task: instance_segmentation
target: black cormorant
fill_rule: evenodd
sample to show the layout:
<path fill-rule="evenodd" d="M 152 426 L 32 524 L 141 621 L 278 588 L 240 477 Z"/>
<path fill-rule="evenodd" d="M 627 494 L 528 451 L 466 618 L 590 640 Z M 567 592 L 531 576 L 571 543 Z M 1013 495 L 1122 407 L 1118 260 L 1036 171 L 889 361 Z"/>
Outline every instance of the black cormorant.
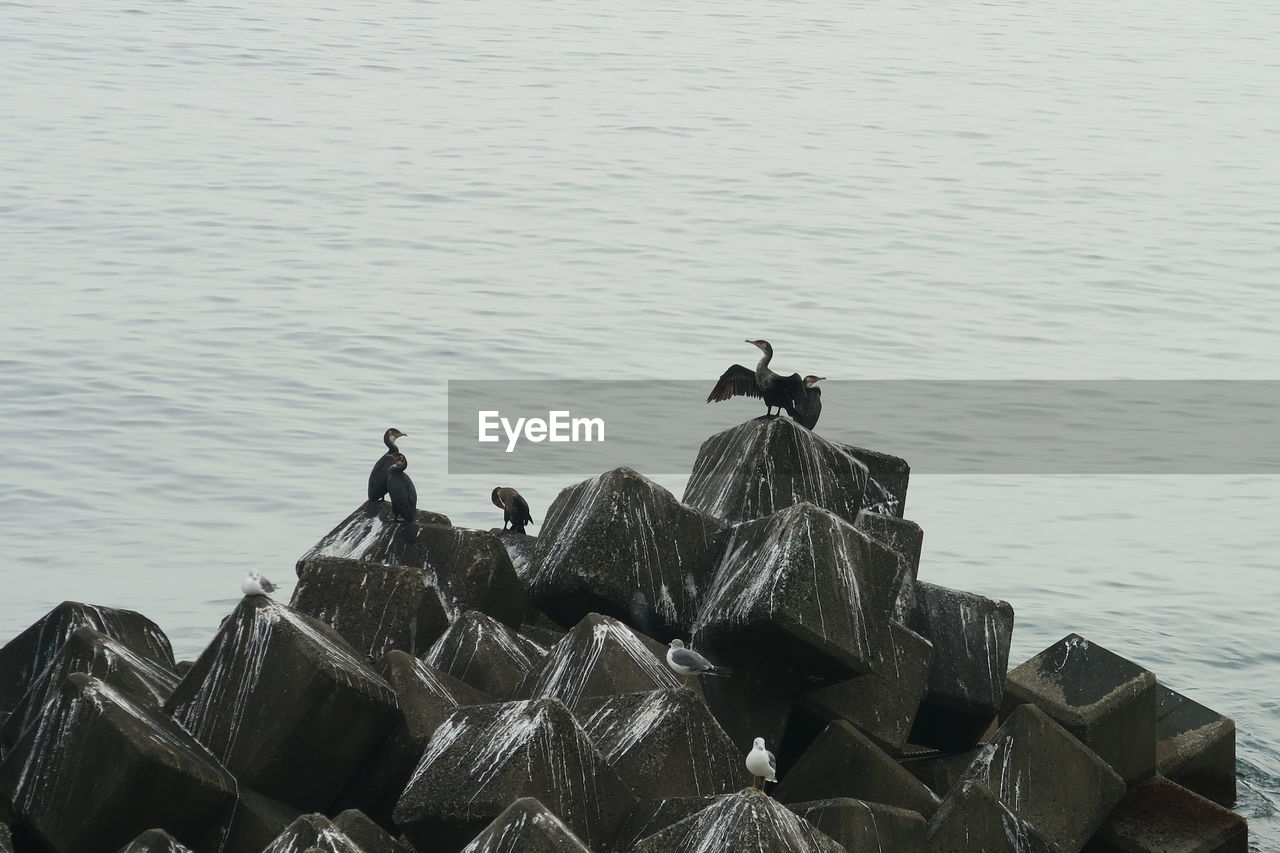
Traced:
<path fill-rule="evenodd" d="M 733 396 L 738 395 L 763 398 L 767 408 L 767 415 L 773 415 L 772 408 L 786 409 L 794 419 L 804 405 L 805 391 L 801 377 L 798 373 L 783 377 L 768 367 L 774 352 L 767 340 L 746 341 L 762 350 L 763 356 L 753 371 L 739 364 L 735 364 L 725 371 L 707 398 L 708 403 L 726 400 Z"/>
<path fill-rule="evenodd" d="M 803 381 L 805 392 L 805 400 L 803 406 L 795 415 L 795 419 L 802 425 L 812 431 L 816 425 L 822 411 L 821 390 L 816 387 L 818 382 L 824 381 L 826 377 L 820 377 L 813 375 L 807 375 Z"/>
<path fill-rule="evenodd" d="M 493 504 L 504 510 L 504 532 L 509 524 L 514 532 L 521 534 L 525 534 L 525 525 L 533 523 L 528 505 L 524 498 L 512 487 L 497 487 L 492 490 L 491 497 Z"/>
<path fill-rule="evenodd" d="M 407 464 L 407 458 L 404 454 L 396 453 L 392 457 L 388 472 L 387 487 L 390 496 L 394 516 L 410 525 L 416 535 L 414 524 L 416 516 L 417 498 L 416 490 L 412 481 L 405 471 Z"/>
<path fill-rule="evenodd" d="M 399 453 L 395 440 L 406 435 L 397 429 L 391 428 L 384 433 L 384 443 L 388 449 L 386 453 L 377 460 L 370 474 L 368 482 L 368 501 L 373 502 L 379 502 L 387 492 L 388 473 L 394 456 Z"/>

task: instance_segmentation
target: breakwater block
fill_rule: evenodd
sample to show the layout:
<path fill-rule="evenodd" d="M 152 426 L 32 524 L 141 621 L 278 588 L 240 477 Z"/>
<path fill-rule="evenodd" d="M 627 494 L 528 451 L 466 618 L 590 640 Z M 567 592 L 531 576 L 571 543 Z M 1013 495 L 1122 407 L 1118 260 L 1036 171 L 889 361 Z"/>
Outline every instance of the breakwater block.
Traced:
<path fill-rule="evenodd" d="M 734 792 L 752 783 L 739 750 L 724 732 L 702 700 L 691 690 L 685 688 L 619 695 L 584 702 L 591 712 L 578 715 L 584 730 L 606 762 L 641 801 L 687 796 L 707 796 Z"/>
<path fill-rule="evenodd" d="M 899 757 L 899 761 L 906 769 L 923 782 L 940 797 L 945 797 L 962 777 L 979 752 L 979 747 L 957 752 L 946 752 L 934 750 L 911 751 Z"/>
<path fill-rule="evenodd" d="M 365 853 L 356 843 L 321 813 L 303 814 L 292 823 L 264 849 L 262 853 L 295 853 L 317 849 L 329 853 Z"/>
<path fill-rule="evenodd" d="M 746 671 L 740 671 L 730 678 L 704 677 L 700 683 L 706 701 L 714 716 L 735 744 L 744 745 L 741 750 L 744 757 L 755 737 L 763 737 L 770 748 L 781 743 L 794 707 L 796 695 L 790 689 L 772 682 L 756 678 Z"/>
<path fill-rule="evenodd" d="M 294 609 L 329 625 L 342 635 L 357 653 L 371 659 L 377 659 L 390 650 L 398 648 L 416 656 L 424 653 L 449 625 L 443 596 L 421 568 L 380 565 L 339 558 L 319 557 L 303 561 L 299 567 L 299 580 L 289 604 Z"/>
<path fill-rule="evenodd" d="M 661 800 L 640 800 L 623 822 L 615 837 L 604 849 L 608 853 L 627 853 L 640 840 L 656 833 L 714 804 L 720 796 L 702 797 L 680 797 Z"/>
<path fill-rule="evenodd" d="M 716 799 L 710 806 L 643 839 L 631 848 L 631 853 L 791 853 L 844 853 L 844 848 L 771 797 L 756 791 L 745 791 Z"/>
<path fill-rule="evenodd" d="M 494 619 L 475 611 L 467 611 L 461 615 L 435 643 L 424 657 L 425 663 L 499 700 L 518 698 L 523 683 L 542 668 L 546 654 L 545 649 Z"/>
<path fill-rule="evenodd" d="M 1016 707 L 988 744 L 983 747 L 958 785 L 970 781 L 984 785 L 1017 816 L 1068 853 L 1075 853 L 1102 823 L 1127 790 L 1123 779 L 1107 764 L 1035 705 L 1026 704 Z"/>
<path fill-rule="evenodd" d="M 390 735 L 371 753 L 339 800 L 340 805 L 362 809 L 385 825 L 391 825 L 391 811 L 409 779 L 434 731 L 451 713 L 461 707 L 495 702 L 493 698 L 399 650 L 392 650 L 378 662 L 376 669 L 396 692 L 399 708 L 398 719 Z"/>
<path fill-rule="evenodd" d="M 1156 778 L 1132 789 L 1113 811 L 1084 849 L 1086 853 L 1222 853 L 1246 853 L 1249 847 L 1247 823 L 1244 818 L 1183 787 L 1163 778 Z"/>
<path fill-rule="evenodd" d="M 512 627 L 518 627 L 527 607 L 527 589 L 516 573 L 501 541 L 489 532 L 453 527 L 445 516 L 418 510 L 417 537 L 411 537 L 405 525 L 395 520 L 388 505 L 383 502 L 372 515 L 367 504 L 361 506 L 304 554 L 297 562 L 298 576 L 302 576 L 303 563 L 319 557 L 337 557 L 388 566 L 404 566 L 424 569 L 429 584 L 445 593 L 451 616 L 468 609 L 479 610 Z"/>
<path fill-rule="evenodd" d="M 661 641 L 685 634 L 694 617 L 696 605 L 722 550 L 726 529 L 723 522 L 679 502 L 669 491 L 628 467 L 620 467 L 564 489 L 549 508 L 535 546 L 530 584 L 535 604 L 564 627 L 573 625 L 589 613 L 596 612 L 619 618 Z"/>
<path fill-rule="evenodd" d="M 937 796 L 862 733 L 846 722 L 836 721 L 830 725 L 781 777 L 773 796 L 785 804 L 837 798 L 851 798 L 909 809 L 927 817 L 933 814 L 939 803 Z"/>
<path fill-rule="evenodd" d="M 1161 775 L 1223 806 L 1230 807 L 1236 802 L 1236 726 L 1232 720 L 1162 685 L 1157 685 L 1157 764 Z"/>
<path fill-rule="evenodd" d="M 772 681 L 807 681 L 817 686 L 872 671 L 886 652 L 892 606 L 903 574 L 898 556 L 835 514 L 806 502 L 736 528 L 695 624 L 697 647 L 707 646 L 736 669 L 749 670 Z"/>
<path fill-rule="evenodd" d="M 1001 706 L 1014 620 L 1013 608 L 1007 603 L 971 593 L 920 582 L 915 585 L 915 599 L 908 627 L 932 643 L 934 653 L 926 689 L 909 739 L 912 743 L 947 750 L 960 750 L 975 745 L 996 717 Z"/>
<path fill-rule="evenodd" d="M 219 757 L 243 785 L 303 810 L 327 810 L 369 754 L 387 736 L 397 717 L 396 693 L 331 628 L 265 596 L 246 596 L 230 615 L 165 705 L 169 714 Z"/>
<path fill-rule="evenodd" d="M 9 713 L 17 706 L 35 678 L 47 667 L 73 632 L 80 627 L 89 627 L 109 637 L 160 668 L 173 671 L 175 663 L 169 640 L 155 623 L 136 612 L 67 601 L 60 604 L 0 649 L 0 713 Z"/>
<path fill-rule="evenodd" d="M 868 481 L 863 493 L 862 508 L 878 514 L 900 517 L 904 516 L 907 488 L 909 483 L 910 467 L 906 460 L 886 453 L 846 444 L 836 444 L 840 449 L 865 466 L 868 471 Z"/>
<path fill-rule="evenodd" d="M 524 797 L 515 801 L 487 826 L 463 849 L 462 853 L 593 853 L 583 841 L 558 817 L 534 797 Z"/>
<path fill-rule="evenodd" d="M 34 727 L 29 727 L 0 764 L 0 789 L 10 801 L 22 824 L 47 848 L 62 853 L 76 853 L 118 849 L 149 828 L 163 828 L 185 843 L 194 843 L 234 798 L 236 782 L 212 754 L 167 716 L 147 709 L 99 680 L 80 672 L 68 675 Z"/>
<path fill-rule="evenodd" d="M 354 842 L 363 853 L 414 853 L 409 847 L 390 835 L 368 816 L 356 809 L 347 809 L 339 814 L 333 820 L 334 826 Z"/>
<path fill-rule="evenodd" d="M 869 673 L 803 694 L 798 701 L 790 722 L 791 727 L 807 727 L 814 737 L 832 721 L 843 720 L 855 726 L 887 752 L 896 753 L 904 747 L 926 688 L 933 652 L 931 643 L 898 623 L 889 624 L 889 640 L 884 658 Z"/>
<path fill-rule="evenodd" d="M 1030 824 L 1015 814 L 983 784 L 965 780 L 950 792 L 928 826 L 929 853 L 1055 853 L 1064 853 L 1063 848 L 1047 839 Z"/>
<path fill-rule="evenodd" d="M 765 517 L 801 502 L 816 505 L 852 523 L 863 506 L 863 496 L 868 480 L 867 467 L 835 444 L 786 418 L 759 417 L 712 436 L 702 443 L 683 496 L 685 503 L 719 519 L 735 524 Z"/>
<path fill-rule="evenodd" d="M 591 847 L 602 847 L 634 805 L 636 798 L 606 763 L 566 707 L 556 699 L 541 699 L 470 707 L 457 710 L 437 729 L 394 811 L 395 823 L 415 847 L 446 853 L 458 852 L 513 801 L 525 796 L 538 798 Z"/>
<path fill-rule="evenodd" d="M 192 853 L 191 848 L 183 845 L 162 829 L 152 829 L 145 831 L 132 841 L 120 849 L 117 853 Z"/>
<path fill-rule="evenodd" d="M 289 825 L 300 816 L 301 811 L 294 807 L 257 793 L 242 785 L 237 788 L 237 800 L 225 808 L 218 822 L 205 834 L 201 843 L 195 846 L 197 851 L 262 851 Z"/>
<path fill-rule="evenodd" d="M 38 722 L 44 707 L 59 691 L 63 680 L 74 671 L 91 675 L 145 707 L 159 712 L 179 681 L 177 674 L 135 653 L 125 645 L 88 626 L 81 626 L 74 630 L 50 663 L 35 679 L 0 730 L 6 743 L 13 744 L 24 729 Z"/>
<path fill-rule="evenodd" d="M 549 650 L 542 668 L 530 688 L 532 698 L 552 698 L 560 700 L 572 711 L 576 711 L 580 702 L 587 698 L 679 688 L 683 681 L 665 663 L 666 648 L 652 639 L 634 631 L 621 621 L 594 612 L 584 617 Z"/>
<path fill-rule="evenodd" d="M 1074 632 L 1009 672 L 1004 687 L 1003 718 L 1021 703 L 1035 704 L 1108 763 L 1129 785 L 1149 778 L 1156 772 L 1156 675 Z"/>
<path fill-rule="evenodd" d="M 527 582 L 532 567 L 533 555 L 537 540 L 535 536 L 516 533 L 510 530 L 503 531 L 499 528 L 492 528 L 489 532 L 497 537 L 506 550 L 516 572 L 521 579 Z"/>
<path fill-rule="evenodd" d="M 789 807 L 814 827 L 842 845 L 847 852 L 874 851 L 878 853 L 932 853 L 927 842 L 927 823 L 921 815 L 911 810 L 849 798 L 836 798 L 824 800 L 793 804 Z"/>
<path fill-rule="evenodd" d="M 894 619 L 904 623 L 908 622 L 914 603 L 914 586 L 918 575 L 923 539 L 923 530 L 914 522 L 893 516 L 879 514 L 865 509 L 860 511 L 855 522 L 855 526 L 898 554 L 904 565 L 904 572 L 894 609 Z"/>

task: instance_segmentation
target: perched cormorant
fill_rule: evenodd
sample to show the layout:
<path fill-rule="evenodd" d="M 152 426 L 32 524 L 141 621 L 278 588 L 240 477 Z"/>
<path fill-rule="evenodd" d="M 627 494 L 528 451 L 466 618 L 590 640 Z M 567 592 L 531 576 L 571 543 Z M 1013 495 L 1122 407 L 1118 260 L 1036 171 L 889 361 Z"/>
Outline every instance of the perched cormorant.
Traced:
<path fill-rule="evenodd" d="M 820 377 L 813 375 L 807 375 L 803 381 L 805 392 L 805 401 L 800 410 L 796 413 L 795 418 L 800 424 L 812 431 L 816 425 L 822 411 L 821 390 L 816 387 L 818 382 L 824 381 L 826 377 Z"/>
<path fill-rule="evenodd" d="M 242 595 L 261 595 L 265 596 L 277 590 L 279 586 L 275 584 L 257 572 L 250 572 L 242 582 L 241 587 Z"/>
<path fill-rule="evenodd" d="M 395 440 L 406 435 L 397 429 L 391 428 L 384 433 L 383 441 L 388 449 L 386 453 L 377 460 L 370 474 L 368 484 L 368 501 L 373 502 L 379 502 L 387 492 L 388 474 L 394 455 L 399 453 Z"/>
<path fill-rule="evenodd" d="M 525 525 L 534 523 L 531 517 L 529 507 L 526 501 L 513 487 L 496 487 L 492 490 L 491 497 L 493 504 L 504 511 L 504 532 L 509 525 L 514 532 L 521 534 L 525 534 Z"/>
<path fill-rule="evenodd" d="M 773 415 L 772 408 L 786 409 L 793 419 L 804 404 L 805 391 L 802 379 L 798 373 L 783 377 L 768 367 L 774 352 L 767 340 L 746 341 L 762 350 L 763 356 L 753 371 L 739 364 L 735 364 L 725 371 L 707 398 L 708 403 L 726 400 L 733 396 L 738 395 L 763 398 L 767 408 L 767 415 Z"/>
<path fill-rule="evenodd" d="M 709 675 L 727 677 L 733 675 L 732 670 L 725 667 L 719 667 L 713 664 L 699 653 L 686 648 L 682 640 L 674 638 L 670 643 L 666 658 L 667 663 L 671 669 L 682 676 L 693 675 Z"/>
<path fill-rule="evenodd" d="M 776 773 L 776 759 L 773 753 L 765 749 L 765 742 L 763 738 L 755 738 L 751 752 L 747 756 L 745 763 L 754 780 L 758 780 L 761 788 L 757 789 L 753 780 L 752 789 L 763 793 L 766 782 L 777 782 Z"/>
<path fill-rule="evenodd" d="M 409 523 L 416 537 L 415 520 L 416 516 L 417 498 L 416 490 L 412 481 L 405 471 L 407 464 L 407 458 L 404 454 L 396 453 L 392 457 L 388 472 L 387 487 L 390 496 L 394 516 L 404 522 Z"/>

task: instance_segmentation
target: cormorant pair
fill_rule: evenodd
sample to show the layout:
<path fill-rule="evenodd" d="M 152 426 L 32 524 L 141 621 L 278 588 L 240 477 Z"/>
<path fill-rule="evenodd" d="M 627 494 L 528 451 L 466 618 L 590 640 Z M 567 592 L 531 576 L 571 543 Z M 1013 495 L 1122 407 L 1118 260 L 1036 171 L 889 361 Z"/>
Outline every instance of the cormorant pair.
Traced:
<path fill-rule="evenodd" d="M 395 428 L 389 428 L 384 434 L 383 440 L 388 451 L 377 460 L 369 476 L 367 495 L 369 502 L 375 504 L 381 501 L 384 495 L 390 494 L 394 517 L 411 524 L 416 520 L 417 494 L 411 478 L 406 474 L 407 457 L 399 451 L 396 440 L 407 435 Z M 495 487 L 491 494 L 492 503 L 504 511 L 504 531 L 509 525 L 516 533 L 525 534 L 525 524 L 533 523 L 527 501 L 512 487 Z"/>
<path fill-rule="evenodd" d="M 773 416 L 772 409 L 786 410 L 792 419 L 811 430 L 815 427 L 821 412 L 821 390 L 815 386 L 826 378 L 810 375 L 801 378 L 797 372 L 785 377 L 768 368 L 774 353 L 770 343 L 764 340 L 746 341 L 758 348 L 764 353 L 754 371 L 736 363 L 725 371 L 707 398 L 707 403 L 722 401 L 738 395 L 762 398 L 767 406 L 766 416 Z"/>

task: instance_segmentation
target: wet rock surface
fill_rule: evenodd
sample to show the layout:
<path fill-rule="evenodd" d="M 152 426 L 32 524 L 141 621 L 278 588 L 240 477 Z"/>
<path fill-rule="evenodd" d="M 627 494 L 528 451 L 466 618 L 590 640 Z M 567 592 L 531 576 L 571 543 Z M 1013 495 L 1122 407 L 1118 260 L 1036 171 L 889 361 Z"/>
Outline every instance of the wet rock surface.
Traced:
<path fill-rule="evenodd" d="M 397 701 L 394 691 L 331 628 L 263 596 L 246 596 L 174 692 L 166 706 L 172 716 L 215 754 L 245 786 L 302 809 L 324 810 L 330 806 L 371 751 L 388 735 L 396 719 Z"/>
<path fill-rule="evenodd" d="M 530 585 L 537 607 L 568 628 L 593 611 L 618 618 L 659 640 L 686 635 L 700 597 L 723 546 L 726 525 L 715 518 L 679 502 L 670 492 L 632 469 L 623 466 L 564 489 L 549 508 L 534 549 Z"/>
<path fill-rule="evenodd" d="M 299 566 L 299 580 L 289 605 L 295 610 L 330 625 L 362 656 L 375 659 L 394 648 L 415 655 L 422 655 L 449 625 L 443 596 L 421 568 L 372 564 L 340 558 L 318 557 L 302 561 Z"/>
<path fill-rule="evenodd" d="M 708 514 L 734 524 L 765 517 L 798 503 L 810 503 L 853 523 L 862 506 L 868 478 L 866 466 L 837 445 L 785 418 L 761 417 L 713 435 L 702 444 L 684 493 L 683 502 Z"/>

